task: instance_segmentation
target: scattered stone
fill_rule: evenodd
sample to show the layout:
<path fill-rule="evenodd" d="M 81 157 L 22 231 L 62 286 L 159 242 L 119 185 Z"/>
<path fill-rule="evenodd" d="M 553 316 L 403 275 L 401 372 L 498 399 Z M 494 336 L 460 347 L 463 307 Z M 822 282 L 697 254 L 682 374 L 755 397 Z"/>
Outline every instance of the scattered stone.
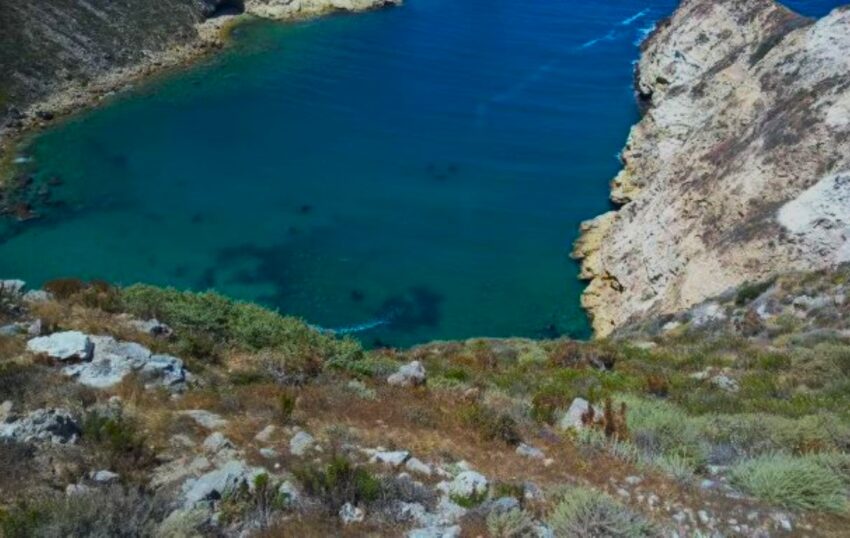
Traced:
<path fill-rule="evenodd" d="M 572 429 L 577 430 L 585 427 L 582 418 L 588 411 L 590 407 L 590 403 L 586 400 L 582 398 L 575 398 L 568 409 L 558 422 L 558 428 L 562 430 L 568 430 Z M 602 418 L 602 410 L 594 405 L 594 417 Z"/>
<path fill-rule="evenodd" d="M 117 482 L 120 476 L 116 473 L 108 470 L 99 470 L 91 473 L 90 478 L 95 482 L 103 484 Z"/>
<path fill-rule="evenodd" d="M 407 534 L 407 538 L 458 538 L 461 533 L 461 527 L 457 525 L 442 527 L 434 527 L 414 529 L 410 530 Z"/>
<path fill-rule="evenodd" d="M 16 279 L 7 279 L 5 280 L 0 280 L 0 295 L 6 294 L 7 295 L 17 296 L 21 296 L 22 292 L 26 285 L 24 281 Z"/>
<path fill-rule="evenodd" d="M 342 522 L 347 525 L 353 523 L 357 523 L 362 522 L 365 518 L 365 513 L 361 508 L 354 506 L 351 502 L 346 502 L 339 511 L 339 516 Z"/>
<path fill-rule="evenodd" d="M 22 418 L 10 422 L 8 417 L 6 423 L 0 425 L 0 438 L 14 440 L 18 442 L 29 442 L 42 441 L 57 444 L 72 444 L 76 442 L 81 432 L 80 428 L 73 418 L 69 411 L 62 409 L 39 409 Z"/>
<path fill-rule="evenodd" d="M 457 475 L 454 479 L 448 486 L 448 493 L 453 498 L 471 499 L 478 498 L 483 498 L 487 493 L 489 484 L 485 476 L 475 471 L 464 471 Z"/>
<path fill-rule="evenodd" d="M 26 328 L 26 332 L 28 336 L 33 337 L 37 337 L 41 335 L 43 330 L 43 324 L 41 319 L 36 319 L 28 324 Z"/>
<path fill-rule="evenodd" d="M 22 331 L 20 325 L 16 323 L 0 326 L 0 336 L 5 336 L 9 337 L 19 335 Z"/>
<path fill-rule="evenodd" d="M 418 474 L 426 476 L 430 476 L 433 474 L 433 470 L 431 466 L 414 457 L 412 457 L 405 462 L 405 468 L 409 471 Z"/>
<path fill-rule="evenodd" d="M 35 304 L 44 303 L 50 301 L 53 297 L 49 292 L 42 290 L 28 290 L 22 297 L 22 301 L 29 304 Z"/>
<path fill-rule="evenodd" d="M 184 506 L 191 507 L 199 502 L 209 500 L 217 500 L 245 485 L 252 486 L 254 477 L 263 472 L 263 470 L 249 467 L 241 460 L 230 460 L 219 467 L 195 479 L 191 479 L 184 483 L 182 491 L 183 495 Z"/>
<path fill-rule="evenodd" d="M 14 405 L 11 400 L 5 400 L 0 406 L 0 423 L 6 422 L 7 418 L 11 416 L 13 409 Z"/>
<path fill-rule="evenodd" d="M 259 453 L 266 459 L 275 459 L 280 455 L 274 449 L 266 447 L 259 449 Z"/>
<path fill-rule="evenodd" d="M 382 463 L 391 467 L 398 468 L 407 461 L 410 456 L 409 451 L 383 451 L 375 453 L 371 460 L 372 463 Z"/>
<path fill-rule="evenodd" d="M 268 425 L 255 436 L 255 440 L 262 443 L 268 443 L 271 439 L 277 429 L 274 425 Z"/>
<path fill-rule="evenodd" d="M 89 337 L 81 332 L 77 331 L 57 332 L 51 335 L 33 338 L 27 344 L 27 348 L 30 352 L 49 356 L 49 357 L 63 361 L 72 360 L 80 360 L 85 361 L 91 359 L 94 347 L 93 343 Z"/>
<path fill-rule="evenodd" d="M 304 456 L 307 452 L 310 449 L 315 445 L 315 440 L 313 436 L 304 431 L 298 431 L 290 440 L 289 447 L 290 453 L 296 456 Z"/>
<path fill-rule="evenodd" d="M 81 495 L 90 492 L 91 488 L 85 485 L 81 484 L 70 484 L 66 486 L 65 491 L 66 496 Z"/>
<path fill-rule="evenodd" d="M 535 447 L 528 445 L 522 442 L 516 449 L 516 454 L 526 457 L 534 459 L 543 459 L 545 456 L 543 452 L 539 449 Z"/>
<path fill-rule="evenodd" d="M 737 381 L 725 375 L 720 374 L 710 379 L 712 383 L 719 388 L 728 392 L 738 392 L 740 389 Z"/>
<path fill-rule="evenodd" d="M 213 430 L 221 428 L 227 425 L 228 421 L 217 414 L 206 410 L 194 409 L 196 410 L 186 410 L 178 411 L 177 414 L 190 417 L 198 424 L 206 429 Z"/>
<path fill-rule="evenodd" d="M 225 436 L 220 432 L 215 432 L 211 434 L 204 440 L 203 445 L 204 450 L 211 454 L 215 454 L 226 449 L 233 449 L 234 447 L 233 443 Z"/>
<path fill-rule="evenodd" d="M 288 480 L 280 484 L 278 491 L 285 505 L 294 506 L 300 502 L 300 493 L 296 486 Z"/>
<path fill-rule="evenodd" d="M 170 326 L 155 319 L 151 319 L 149 320 L 133 320 L 129 322 L 129 326 L 140 332 L 160 338 L 168 338 L 173 335 L 173 331 Z"/>
<path fill-rule="evenodd" d="M 154 355 L 145 347 L 133 342 L 120 342 L 109 336 L 97 336 L 91 338 L 94 348 L 91 362 L 75 364 L 67 367 L 62 371 L 67 375 L 73 377 L 82 384 L 95 388 L 109 388 L 119 383 L 128 375 L 135 372 L 151 384 L 171 388 L 180 388 L 186 380 L 186 374 L 181 360 L 167 355 Z"/>
<path fill-rule="evenodd" d="M 635 486 L 641 483 L 643 479 L 641 477 L 637 476 L 630 476 L 626 477 L 625 482 L 630 485 Z"/>
<path fill-rule="evenodd" d="M 402 366 L 394 373 L 387 378 L 387 381 L 390 385 L 406 387 L 423 385 L 426 381 L 426 373 L 422 364 L 418 361 L 414 361 Z"/>

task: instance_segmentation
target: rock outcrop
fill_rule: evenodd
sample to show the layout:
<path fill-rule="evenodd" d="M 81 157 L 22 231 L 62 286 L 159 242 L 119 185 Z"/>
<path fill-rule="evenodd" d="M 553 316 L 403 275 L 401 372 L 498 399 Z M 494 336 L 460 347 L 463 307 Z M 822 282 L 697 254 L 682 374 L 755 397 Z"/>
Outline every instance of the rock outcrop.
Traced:
<path fill-rule="evenodd" d="M 612 183 L 612 200 L 624 206 L 584 224 L 573 255 L 583 260 L 581 277 L 591 281 L 582 298 L 598 337 L 640 317 L 679 311 L 744 282 L 760 280 L 780 271 L 817 269 L 850 260 L 850 8 L 839 8 L 817 21 L 800 16 L 770 0 L 684 0 L 673 16 L 660 25 L 644 44 L 636 76 L 637 93 L 647 112 L 631 132 L 622 156 L 624 168 Z"/>

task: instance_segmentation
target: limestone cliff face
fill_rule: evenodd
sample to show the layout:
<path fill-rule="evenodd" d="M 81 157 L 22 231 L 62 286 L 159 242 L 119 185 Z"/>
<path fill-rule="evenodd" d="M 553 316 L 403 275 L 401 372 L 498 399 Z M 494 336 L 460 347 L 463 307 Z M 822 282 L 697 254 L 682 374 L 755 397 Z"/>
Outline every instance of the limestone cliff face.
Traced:
<path fill-rule="evenodd" d="M 582 298 L 599 336 L 643 315 L 675 312 L 744 282 L 764 278 L 775 272 L 818 268 L 850 260 L 850 8 L 840 8 L 818 21 L 802 17 L 770 0 L 684 0 L 676 12 L 645 41 L 636 76 L 637 91 L 647 113 L 632 130 L 622 156 L 624 168 L 612 183 L 612 199 L 623 207 L 586 223 L 574 254 L 582 260 L 582 276 L 591 282 Z"/>

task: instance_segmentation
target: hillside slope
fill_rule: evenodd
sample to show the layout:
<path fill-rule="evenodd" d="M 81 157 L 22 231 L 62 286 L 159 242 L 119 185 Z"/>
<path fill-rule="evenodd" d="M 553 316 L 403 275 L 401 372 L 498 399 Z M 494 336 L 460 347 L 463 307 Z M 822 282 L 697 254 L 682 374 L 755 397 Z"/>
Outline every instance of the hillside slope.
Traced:
<path fill-rule="evenodd" d="M 582 260 L 582 276 L 591 282 L 582 298 L 599 336 L 643 315 L 678 311 L 731 287 L 780 271 L 814 269 L 850 259 L 850 62 L 850 9 L 840 8 L 818 21 L 803 18 L 770 0 L 685 0 L 670 19 L 662 23 L 644 44 L 636 78 L 637 89 L 647 113 L 632 130 L 622 156 L 624 168 L 612 183 L 612 199 L 624 207 L 585 223 L 574 254 Z"/>

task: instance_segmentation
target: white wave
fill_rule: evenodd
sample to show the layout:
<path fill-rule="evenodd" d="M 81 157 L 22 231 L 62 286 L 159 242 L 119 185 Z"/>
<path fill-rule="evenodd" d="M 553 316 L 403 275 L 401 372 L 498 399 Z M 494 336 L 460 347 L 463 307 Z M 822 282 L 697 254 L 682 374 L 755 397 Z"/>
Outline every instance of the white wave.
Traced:
<path fill-rule="evenodd" d="M 640 46 L 655 30 L 657 26 L 657 22 L 653 22 L 653 23 L 645 27 L 638 30 L 638 35 L 634 43 L 636 46 Z"/>
<path fill-rule="evenodd" d="M 325 334 L 338 335 L 345 335 L 363 332 L 388 324 L 390 320 L 386 318 L 382 318 L 355 325 L 335 328 L 326 328 L 315 325 L 311 325 L 311 328 Z"/>
<path fill-rule="evenodd" d="M 606 34 L 602 37 L 593 39 L 586 42 L 578 47 L 579 50 L 586 49 L 592 47 L 601 42 L 606 41 L 611 41 L 615 39 L 617 34 L 613 29 Z"/>
<path fill-rule="evenodd" d="M 20 156 L 15 158 L 12 162 L 17 165 L 24 164 L 31 162 L 32 162 L 33 158 L 24 156 Z"/>
<path fill-rule="evenodd" d="M 642 18 L 648 14 L 650 10 L 649 8 L 646 8 L 641 11 L 627 18 L 620 22 L 620 26 L 629 26 L 638 20 Z"/>

